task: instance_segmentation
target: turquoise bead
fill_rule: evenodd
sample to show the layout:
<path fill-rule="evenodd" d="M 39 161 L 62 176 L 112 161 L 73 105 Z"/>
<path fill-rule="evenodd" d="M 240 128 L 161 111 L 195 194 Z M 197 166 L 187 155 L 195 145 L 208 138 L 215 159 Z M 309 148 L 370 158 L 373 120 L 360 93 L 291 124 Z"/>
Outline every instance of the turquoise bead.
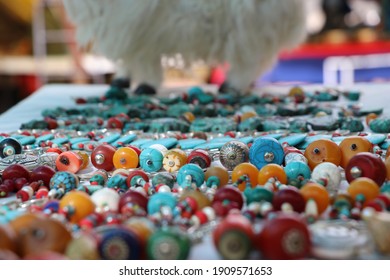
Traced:
<path fill-rule="evenodd" d="M 184 150 L 193 149 L 197 146 L 202 144 L 206 143 L 206 140 L 202 139 L 197 139 L 193 138 L 195 139 L 187 139 L 179 140 L 178 143 L 178 147 L 179 147 Z"/>
<path fill-rule="evenodd" d="M 160 151 L 152 148 L 145 148 L 141 153 L 139 158 L 140 162 L 140 165 L 143 170 L 147 172 L 155 172 L 159 171 L 162 167 L 163 155 Z"/>
<path fill-rule="evenodd" d="M 177 181 L 180 186 L 185 187 L 190 187 L 190 183 L 195 183 L 197 187 L 200 187 L 204 182 L 204 178 L 205 178 L 203 170 L 197 165 L 195 164 L 186 164 L 179 169 L 177 176 Z M 189 183 L 187 180 L 187 175 L 191 176 L 191 180 Z"/>
<path fill-rule="evenodd" d="M 287 164 L 284 168 L 285 172 L 287 176 L 288 184 L 299 188 L 308 180 L 310 179 L 311 175 L 311 171 L 308 165 L 305 163 L 297 161 L 292 161 Z"/>
<path fill-rule="evenodd" d="M 116 141 L 117 140 L 121 137 L 121 134 L 119 133 L 114 133 L 108 136 L 98 140 L 98 143 L 106 143 L 110 144 Z"/>
<path fill-rule="evenodd" d="M 282 144 L 286 143 L 290 146 L 296 146 L 304 141 L 307 135 L 308 134 L 293 134 L 295 135 L 291 135 L 284 137 L 281 138 L 277 141 Z"/>
<path fill-rule="evenodd" d="M 250 162 L 256 166 L 260 170 L 264 166 L 270 163 L 273 163 L 281 165 L 284 159 L 284 152 L 283 148 L 279 142 L 275 139 L 270 137 L 262 137 L 256 139 L 253 143 L 249 150 L 249 158 Z"/>
<path fill-rule="evenodd" d="M 135 134 L 128 134 L 130 135 L 125 135 L 116 140 L 112 143 L 111 144 L 112 146 L 117 147 L 121 146 L 121 144 L 128 144 L 130 143 L 137 138 L 137 135 Z"/>
<path fill-rule="evenodd" d="M 162 138 L 160 139 L 154 140 L 150 142 L 145 143 L 140 146 L 142 150 L 143 149 L 148 148 L 152 145 L 153 145 L 157 144 L 162 145 L 168 149 L 170 149 L 176 146 L 178 142 L 179 141 L 175 138 Z"/>
<path fill-rule="evenodd" d="M 176 204 L 176 199 L 173 195 L 172 193 L 166 193 L 162 192 L 164 193 L 156 193 L 152 195 L 149 199 L 147 206 L 147 210 L 149 215 L 152 215 L 159 212 L 162 206 L 166 206 L 173 210 L 175 207 L 177 203 Z"/>
<path fill-rule="evenodd" d="M 126 183 L 127 176 L 126 176 L 122 174 L 116 174 L 108 179 L 107 182 L 107 187 L 109 188 L 120 189 L 125 191 L 129 188 L 128 187 Z"/>
<path fill-rule="evenodd" d="M 273 193 L 267 189 L 266 189 L 262 187 L 258 187 L 254 188 L 247 188 L 244 190 L 244 194 L 246 198 L 246 204 L 248 205 L 253 202 L 256 202 L 267 201 L 272 203 L 273 197 Z"/>
<path fill-rule="evenodd" d="M 77 188 L 78 184 L 78 182 L 74 174 L 64 171 L 60 171 L 62 172 L 56 172 L 53 176 L 50 181 L 50 189 L 63 189 L 65 194 L 66 193 Z"/>

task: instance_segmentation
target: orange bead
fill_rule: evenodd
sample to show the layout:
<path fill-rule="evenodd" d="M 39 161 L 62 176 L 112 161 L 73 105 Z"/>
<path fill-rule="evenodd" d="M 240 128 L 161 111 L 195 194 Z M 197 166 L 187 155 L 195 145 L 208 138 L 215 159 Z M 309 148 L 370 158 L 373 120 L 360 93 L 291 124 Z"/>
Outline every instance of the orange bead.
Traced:
<path fill-rule="evenodd" d="M 372 150 L 372 145 L 366 138 L 359 136 L 352 136 L 347 138 L 346 138 L 340 143 L 339 147 L 341 151 L 342 156 L 340 165 L 345 169 L 349 161 L 352 157 L 358 153 L 363 152 L 371 152 Z"/>
<path fill-rule="evenodd" d="M 304 198 L 306 202 L 310 199 L 313 199 L 316 203 L 319 215 L 323 213 L 327 208 L 329 205 L 330 200 L 329 195 L 325 187 L 316 183 L 310 182 L 306 184 L 300 189 L 300 191 Z"/>
<path fill-rule="evenodd" d="M 116 150 L 113 156 L 113 161 L 114 167 L 118 169 L 119 168 L 127 169 L 136 168 L 138 165 L 139 161 L 139 157 L 136 151 L 135 152 L 132 148 L 126 147 L 121 147 Z"/>
<path fill-rule="evenodd" d="M 197 203 L 198 207 L 198 209 L 202 209 L 203 208 L 211 205 L 211 201 L 209 199 L 205 194 L 198 190 L 184 190 L 179 199 L 181 201 L 188 197 L 192 197 Z"/>
<path fill-rule="evenodd" d="M 246 112 L 242 114 L 240 119 L 241 121 L 242 122 L 250 118 L 252 118 L 258 115 L 255 113 L 257 112 L 251 111 L 247 112 Z"/>
<path fill-rule="evenodd" d="M 85 169 L 89 164 L 89 156 L 86 152 L 82 151 L 76 151 L 77 154 L 82 158 L 83 162 L 81 168 L 80 166 L 80 170 Z"/>
<path fill-rule="evenodd" d="M 166 171 L 170 172 L 174 172 L 179 170 L 181 167 L 187 163 L 187 155 L 183 150 L 179 149 L 172 149 L 165 153 L 163 160 L 163 167 Z"/>
<path fill-rule="evenodd" d="M 257 185 L 258 176 L 258 172 L 259 172 L 256 166 L 250 163 L 241 163 L 234 168 L 231 175 L 232 177 L 232 182 L 235 183 L 240 177 L 246 175 L 248 178 L 253 188 Z M 238 187 L 241 191 L 244 191 L 246 187 L 246 182 L 239 184 Z"/>
<path fill-rule="evenodd" d="M 386 171 L 387 176 L 386 176 L 388 181 L 389 179 L 390 181 L 390 157 L 387 157 L 385 161 Z"/>
<path fill-rule="evenodd" d="M 390 146 L 389 146 L 386 151 L 385 158 L 387 159 L 390 155 Z"/>
<path fill-rule="evenodd" d="M 56 162 L 56 166 L 59 172 L 60 171 L 66 171 L 72 173 L 76 173 L 80 170 L 83 165 L 83 159 L 78 153 L 71 151 L 67 151 L 62 153 L 57 157 Z"/>
<path fill-rule="evenodd" d="M 370 122 L 378 117 L 377 114 L 373 113 L 371 113 L 367 115 L 365 119 L 367 126 L 369 126 Z"/>
<path fill-rule="evenodd" d="M 260 170 L 258 174 L 258 183 L 259 185 L 263 185 L 267 183 L 267 181 L 271 178 L 276 178 L 280 183 L 285 184 L 287 183 L 287 176 L 284 170 L 280 165 L 276 164 L 268 164 L 263 167 Z"/>
<path fill-rule="evenodd" d="M 340 149 L 338 145 L 332 141 L 327 139 L 322 139 L 320 140 L 316 140 L 309 144 L 304 153 L 304 156 L 307 158 L 309 167 L 312 169 L 319 164 L 323 162 L 329 162 L 333 163 L 338 166 L 340 165 L 342 155 Z"/>
<path fill-rule="evenodd" d="M 195 119 L 196 118 L 194 114 L 191 112 L 185 112 L 183 115 L 183 116 L 188 122 L 192 123 Z"/>
<path fill-rule="evenodd" d="M 205 173 L 205 179 L 206 183 L 208 179 L 209 178 L 213 176 L 218 177 L 220 181 L 220 183 L 218 187 L 224 186 L 228 183 L 229 179 L 229 175 L 227 170 L 225 168 L 218 166 L 214 166 L 208 168 Z"/>
<path fill-rule="evenodd" d="M 376 198 L 380 193 L 380 189 L 378 185 L 372 179 L 365 177 L 361 177 L 352 181 L 349 186 L 347 190 L 348 192 L 355 201 L 358 195 L 363 195 L 364 197 L 364 201 L 363 206 L 368 202 Z"/>
<path fill-rule="evenodd" d="M 69 221 L 73 223 L 78 223 L 79 221 L 95 211 L 95 204 L 91 199 L 89 195 L 84 192 L 80 191 L 71 191 L 66 194 L 60 201 L 59 206 L 62 211 L 67 211 Z"/>

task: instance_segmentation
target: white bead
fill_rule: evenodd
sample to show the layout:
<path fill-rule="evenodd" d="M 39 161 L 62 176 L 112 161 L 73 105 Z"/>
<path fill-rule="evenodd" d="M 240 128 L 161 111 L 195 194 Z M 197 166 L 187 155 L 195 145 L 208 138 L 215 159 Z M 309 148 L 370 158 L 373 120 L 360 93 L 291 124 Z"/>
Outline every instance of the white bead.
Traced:
<path fill-rule="evenodd" d="M 154 144 L 148 147 L 154 149 L 155 149 L 161 152 L 163 156 L 165 155 L 168 150 L 166 147 L 160 144 Z"/>
<path fill-rule="evenodd" d="M 118 209 L 120 196 L 119 195 L 115 190 L 108 188 L 103 188 L 99 190 L 98 190 L 91 195 L 91 200 L 94 202 L 96 206 L 100 211 L 103 210 L 117 211 Z"/>
<path fill-rule="evenodd" d="M 269 212 L 273 210 L 273 207 L 271 203 L 266 201 L 262 201 L 264 202 L 261 202 L 260 211 L 261 215 L 264 215 Z"/>
<path fill-rule="evenodd" d="M 171 192 L 171 190 L 169 186 L 165 185 L 161 185 L 158 189 L 159 194 L 161 192 Z"/>
<path fill-rule="evenodd" d="M 324 178 L 327 182 L 325 186 L 328 190 L 332 192 L 337 191 L 340 187 L 341 177 L 341 173 L 338 167 L 334 164 L 330 162 L 323 162 L 318 165 L 314 168 L 312 173 L 311 175 L 311 179 L 316 182 L 321 183 Z"/>
<path fill-rule="evenodd" d="M 375 214 L 376 216 L 376 210 L 374 208 L 370 207 L 366 207 L 362 210 L 361 214 L 361 218 L 365 220 L 371 219 Z"/>
<path fill-rule="evenodd" d="M 136 191 L 145 195 L 146 197 L 147 193 L 146 190 L 142 187 L 136 187 L 135 190 Z"/>
<path fill-rule="evenodd" d="M 286 202 L 282 204 L 281 208 L 282 212 L 289 213 L 289 212 L 293 212 L 293 208 L 291 204 Z"/>
<path fill-rule="evenodd" d="M 29 197 L 32 197 L 34 193 L 34 189 L 33 191 L 32 187 L 28 186 L 23 186 L 22 189 L 23 190 L 28 193 Z"/>
<path fill-rule="evenodd" d="M 249 210 L 252 211 L 257 214 L 258 213 L 260 213 L 261 207 L 261 203 L 257 202 L 253 202 L 249 204 L 248 207 Z"/>
<path fill-rule="evenodd" d="M 199 227 L 200 225 L 200 221 L 198 217 L 194 215 L 193 215 L 190 220 L 192 225 L 196 227 Z"/>
<path fill-rule="evenodd" d="M 318 215 L 318 210 L 316 202 L 312 199 L 309 199 L 306 204 L 305 210 L 305 214 L 308 216 L 312 216 L 317 217 Z"/>
<path fill-rule="evenodd" d="M 213 208 L 209 206 L 202 208 L 202 212 L 207 216 L 209 222 L 210 221 L 215 220 L 216 216 L 215 212 Z"/>

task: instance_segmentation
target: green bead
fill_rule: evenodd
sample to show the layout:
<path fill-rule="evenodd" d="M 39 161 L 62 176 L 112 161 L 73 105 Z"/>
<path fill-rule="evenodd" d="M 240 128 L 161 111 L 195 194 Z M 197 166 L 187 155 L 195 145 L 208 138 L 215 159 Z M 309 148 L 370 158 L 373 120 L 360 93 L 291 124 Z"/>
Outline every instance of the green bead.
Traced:
<path fill-rule="evenodd" d="M 152 260 L 183 260 L 187 259 L 190 251 L 191 244 L 190 240 L 187 236 L 175 229 L 171 228 L 167 228 L 165 229 L 161 229 L 155 232 L 150 236 L 148 240 L 146 249 L 148 258 Z"/>
<path fill-rule="evenodd" d="M 273 193 L 267 189 L 261 187 L 258 187 L 254 188 L 247 188 L 244 190 L 244 194 L 246 198 L 246 201 L 247 205 L 248 205 L 253 202 L 258 202 L 265 201 L 272 202 L 273 198 Z"/>

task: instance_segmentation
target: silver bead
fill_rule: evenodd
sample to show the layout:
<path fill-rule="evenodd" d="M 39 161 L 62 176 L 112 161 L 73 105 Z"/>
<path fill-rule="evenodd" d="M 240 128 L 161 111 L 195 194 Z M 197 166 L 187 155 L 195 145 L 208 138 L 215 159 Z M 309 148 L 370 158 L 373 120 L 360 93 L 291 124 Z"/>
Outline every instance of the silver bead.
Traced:
<path fill-rule="evenodd" d="M 352 167 L 350 171 L 351 176 L 355 179 L 361 177 L 362 173 L 362 170 L 358 167 L 354 166 L 356 167 Z"/>
<path fill-rule="evenodd" d="M 271 152 L 266 152 L 264 155 L 264 160 L 267 162 L 273 162 L 273 161 L 275 157 L 273 153 Z"/>
<path fill-rule="evenodd" d="M 105 160 L 105 158 L 103 154 L 98 154 L 95 156 L 95 160 L 97 164 L 103 164 Z"/>

